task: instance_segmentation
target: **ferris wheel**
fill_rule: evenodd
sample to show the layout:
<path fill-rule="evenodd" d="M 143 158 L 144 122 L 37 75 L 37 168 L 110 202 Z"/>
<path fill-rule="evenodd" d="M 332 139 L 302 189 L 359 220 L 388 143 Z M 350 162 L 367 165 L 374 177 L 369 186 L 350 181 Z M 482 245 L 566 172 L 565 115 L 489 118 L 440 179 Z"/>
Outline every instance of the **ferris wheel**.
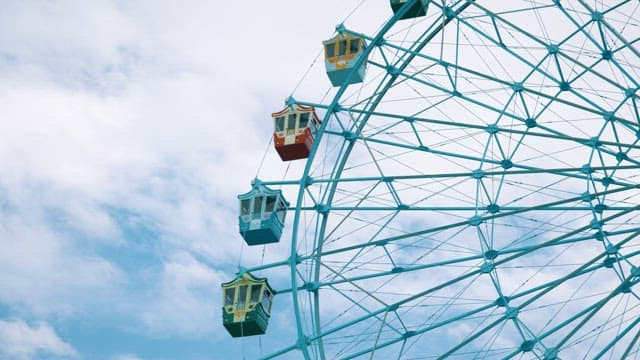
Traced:
<path fill-rule="evenodd" d="M 640 358 L 640 238 L 640 2 L 569 0 L 460 1 L 390 0 L 389 18 L 373 35 L 339 24 L 334 35 L 324 42 L 324 69 L 334 90 L 325 102 L 290 96 L 284 110 L 273 113 L 275 150 L 282 160 L 300 165 L 299 173 L 280 179 L 256 179 L 250 192 L 240 195 L 240 231 L 247 244 L 266 247 L 285 238 L 291 250 L 287 257 L 262 264 L 244 264 L 236 280 L 223 284 L 225 326 L 234 337 L 267 333 L 273 303 L 289 298 L 295 339 L 262 355 L 266 358 L 345 359 L 437 359 L 599 359 Z M 268 272 L 286 274 L 287 283 L 280 288 L 260 275 Z"/>

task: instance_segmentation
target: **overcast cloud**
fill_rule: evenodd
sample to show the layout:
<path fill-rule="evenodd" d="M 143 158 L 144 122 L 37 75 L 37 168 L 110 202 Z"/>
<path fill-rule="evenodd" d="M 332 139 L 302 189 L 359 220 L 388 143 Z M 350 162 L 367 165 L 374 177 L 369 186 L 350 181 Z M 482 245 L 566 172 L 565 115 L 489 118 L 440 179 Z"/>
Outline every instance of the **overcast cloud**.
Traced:
<path fill-rule="evenodd" d="M 357 1 L 298 2 L 294 1 L 254 2 L 189 1 L 177 2 L 100 0 L 12 1 L 0 2 L 0 170 L 0 340 L 1 356 L 19 359 L 39 357 L 62 358 L 226 358 L 239 354 L 220 325 L 219 284 L 231 277 L 239 258 L 235 196 L 249 187 L 270 136 L 269 112 L 277 110 L 319 51 L 321 40 L 331 35 L 334 27 Z"/>
<path fill-rule="evenodd" d="M 0 255 L 0 357 L 11 359 L 217 359 L 252 358 L 292 344 L 295 329 L 290 296 L 278 296 L 266 336 L 232 340 L 221 324 L 220 283 L 231 280 L 239 264 L 250 266 L 288 259 L 288 232 L 264 253 L 261 248 L 245 248 L 237 231 L 237 194 L 246 192 L 259 169 L 266 179 L 296 178 L 301 172 L 301 162 L 282 164 L 271 147 L 271 112 L 282 109 L 283 101 L 297 88 L 296 96 L 319 102 L 330 86 L 321 65 L 307 75 L 302 87 L 297 84 L 321 53 L 321 44 L 361 0 L 202 1 L 110 0 L 0 0 Z M 530 278 L 540 282 L 554 279 L 549 272 L 536 269 L 547 262 L 545 251 L 513 264 L 524 268 L 517 277 L 501 276 L 502 287 L 516 293 Z M 373 35 L 391 13 L 387 1 L 370 1 L 358 13 L 356 30 Z M 330 236 L 357 243 L 367 231 L 374 233 L 386 218 L 351 217 Z M 477 200 L 470 181 L 467 187 L 435 182 L 426 186 L 428 193 L 398 192 L 407 199 L 436 197 L 444 187 L 471 191 L 462 198 L 470 204 Z M 404 217 L 371 238 L 377 240 L 424 227 L 424 218 Z M 326 314 L 355 318 L 359 296 L 324 302 Z M 537 225 L 516 217 L 517 229 L 506 222 L 496 238 L 514 246 L 510 240 Z M 488 275 L 466 294 L 489 302 L 494 300 Z M 437 250 L 450 239 L 466 240 L 445 232 L 419 237 Z M 472 331 L 470 322 L 442 332 L 450 342 Z M 594 245 L 572 250 L 567 262 L 580 263 L 588 252 L 603 251 Z M 436 285 L 467 269 L 460 267 L 449 272 L 439 271 L 427 278 Z M 569 283 L 554 293 L 557 299 L 571 297 L 583 283 Z M 397 260 L 411 264 L 416 261 L 411 247 L 394 251 Z M 370 253 L 371 267 L 390 253 L 379 246 Z M 287 283 L 289 272 L 271 270 L 269 281 Z M 376 167 L 355 166 L 346 170 L 352 176 L 363 176 Z M 449 157 L 428 163 L 429 170 L 447 168 Z M 499 67 L 515 81 L 521 76 L 506 63 Z M 383 194 L 375 201 L 397 205 L 382 185 Z M 417 291 L 401 282 L 402 289 L 382 289 L 400 294 Z M 470 117 L 482 123 L 487 113 L 468 111 Z M 453 221 L 442 214 L 429 217 L 432 223 Z M 410 278 L 408 283 L 427 289 L 428 282 Z M 335 254 L 334 260 L 347 263 L 350 253 Z M 366 159 L 375 158 L 369 147 L 360 149 Z M 469 252 L 482 255 L 483 250 L 465 245 Z M 439 261 L 440 253 L 435 251 L 427 261 Z M 464 144 L 472 154 L 483 149 Z M 299 353 L 290 352 L 284 358 L 298 359 Z M 606 281 L 592 281 L 599 286 L 611 286 Z M 549 306 L 547 312 L 568 310 Z M 553 147 L 539 151 L 555 155 Z M 528 314 L 534 320 L 543 310 Z M 499 341 L 512 346 L 506 335 Z M 566 226 L 581 226 L 567 220 Z M 483 266 L 479 256 L 474 266 Z M 353 194 L 364 194 L 360 187 Z"/>

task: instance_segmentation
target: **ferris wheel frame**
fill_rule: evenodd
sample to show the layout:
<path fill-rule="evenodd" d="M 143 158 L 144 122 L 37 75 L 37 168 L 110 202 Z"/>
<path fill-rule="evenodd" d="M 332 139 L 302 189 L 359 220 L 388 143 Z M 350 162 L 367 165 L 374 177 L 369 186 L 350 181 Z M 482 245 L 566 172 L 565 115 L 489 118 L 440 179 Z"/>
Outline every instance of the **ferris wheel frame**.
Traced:
<path fill-rule="evenodd" d="M 265 358 L 274 358 L 298 349 L 305 359 L 325 358 L 324 337 L 356 324 L 361 318 L 351 320 L 327 330 L 321 328 L 320 289 L 328 284 L 321 282 L 319 257 L 323 256 L 323 241 L 327 222 L 332 211 L 349 210 L 333 205 L 332 201 L 350 153 L 358 141 L 365 141 L 362 131 L 370 116 L 381 116 L 411 123 L 426 120 L 418 116 L 408 120 L 406 115 L 375 112 L 387 93 L 398 81 L 409 79 L 416 81 L 420 80 L 403 72 L 415 58 L 422 58 L 481 77 L 490 77 L 458 65 L 424 55 L 420 52 L 453 21 L 461 21 L 461 14 L 470 6 L 482 7 L 475 1 L 457 1 L 450 7 L 431 2 L 431 6 L 441 12 L 442 18 L 408 49 L 386 41 L 385 37 L 404 14 L 397 12 L 373 37 L 347 29 L 342 23 L 336 29 L 339 33 L 344 32 L 366 39 L 369 44 L 359 62 L 368 61 L 368 66 L 383 69 L 386 73 L 373 92 L 375 94 L 362 109 L 344 108 L 340 101 L 350 85 L 348 76 L 344 85 L 337 89 L 331 102 L 327 105 L 296 100 L 290 96 L 287 106 L 302 105 L 325 110 L 325 115 L 316 138 L 316 144 L 321 143 L 325 135 L 343 139 L 339 162 L 335 163 L 329 178 L 319 179 L 310 175 L 319 146 L 313 145 L 301 179 L 282 181 L 264 181 L 264 185 L 293 185 L 299 187 L 291 233 L 291 256 L 286 261 L 254 267 L 249 271 L 257 271 L 275 266 L 288 266 L 290 273 L 291 288 L 283 292 L 290 292 L 297 329 L 297 341 L 290 346 L 270 354 Z M 533 116 L 521 119 L 522 129 L 505 128 L 496 123 L 484 124 L 456 124 L 492 135 L 503 133 L 568 141 L 591 150 L 588 161 L 579 166 L 538 169 L 505 159 L 482 158 L 444 152 L 440 155 L 476 161 L 480 164 L 489 164 L 497 169 L 492 172 L 478 168 L 463 175 L 481 182 L 483 178 L 493 176 L 533 175 L 547 173 L 579 179 L 587 184 L 583 192 L 554 202 L 546 202 L 535 208 L 501 206 L 495 202 L 456 209 L 452 207 L 415 208 L 398 200 L 395 211 L 423 210 L 428 211 L 450 210 L 474 212 L 471 216 L 457 222 L 412 233 L 422 235 L 463 225 L 475 227 L 495 220 L 529 211 L 580 211 L 593 214 L 593 220 L 552 239 L 517 251 L 505 251 L 489 248 L 465 260 L 484 260 L 479 267 L 447 282 L 442 283 L 442 287 L 481 274 L 491 274 L 499 266 L 519 257 L 524 250 L 528 253 L 553 245 L 593 239 L 600 241 L 609 236 L 625 236 L 624 240 L 609 243 L 602 252 L 554 281 L 561 282 L 601 268 L 614 268 L 616 263 L 636 254 L 619 254 L 620 248 L 634 239 L 640 232 L 640 227 L 604 230 L 604 225 L 618 218 L 628 219 L 628 215 L 640 209 L 640 205 L 606 205 L 603 199 L 623 192 L 640 188 L 639 184 L 615 177 L 616 172 L 637 170 L 640 166 L 628 153 L 640 148 L 636 142 L 625 143 L 593 137 L 589 138 L 565 134 L 537 121 Z M 604 307 L 608 301 L 620 294 L 636 295 L 630 289 L 637 281 L 640 271 L 632 264 L 627 268 L 616 271 L 621 282 L 601 301 L 563 322 L 564 326 L 580 319 L 587 313 Z M 306 212 L 316 213 L 318 227 L 313 252 L 305 255 L 298 254 L 298 237 L 301 232 L 301 215 Z M 579 105 L 534 89 L 528 88 L 524 82 L 508 82 L 503 79 L 489 79 L 512 89 L 514 96 L 530 92 L 541 98 L 571 106 Z M 517 319 L 519 310 L 535 300 L 528 299 L 523 305 L 512 307 L 508 305 L 511 299 L 502 295 L 485 308 L 504 308 L 504 314 L 491 324 Z M 366 56 L 382 47 L 391 48 L 404 54 L 393 64 L 383 64 L 368 60 Z M 326 198 L 310 207 L 304 203 L 307 188 L 318 183 L 327 184 Z M 342 131 L 326 128 L 335 120 L 334 115 L 346 111 L 363 116 Z M 538 343 L 562 326 L 558 325 L 539 336 L 524 341 L 506 356 L 513 357 L 517 353 L 532 351 Z M 638 123 L 616 116 L 615 111 L 603 110 L 599 114 L 607 122 L 616 122 L 639 135 Z M 373 317 L 395 311 L 405 303 L 428 293 L 420 292 L 402 301 L 382 306 L 364 317 Z M 299 302 L 301 296 L 313 297 L 312 333 L 305 332 L 308 326 L 304 319 L 304 310 Z M 446 265 L 447 260 L 412 267 L 395 266 L 383 274 L 391 276 L 415 270 Z M 348 181 L 377 181 L 386 184 L 409 178 L 413 175 L 393 175 L 380 177 L 350 177 Z M 559 92 L 572 92 L 580 99 L 580 93 L 572 88 L 572 81 L 546 73 L 545 77 L 554 80 Z M 298 270 L 299 264 L 310 260 L 315 268 L 314 277 L 301 284 Z M 596 355 L 602 356 L 640 322 L 640 320 L 631 323 Z M 379 344 L 380 349 L 423 334 L 427 331 L 406 331 L 394 340 Z M 455 89 L 447 89 L 434 84 L 424 84 L 463 101 L 476 101 Z M 602 49 L 602 59 L 614 62 L 616 51 L 625 48 L 640 56 L 628 42 L 616 50 Z M 568 57 L 558 44 L 545 44 L 550 57 Z M 472 337 L 464 340 L 439 357 L 448 357 L 477 338 Z M 558 356 L 562 346 L 547 347 L 541 358 L 552 359 Z M 397 238 L 390 237 L 360 245 L 364 247 L 385 246 Z M 622 90 L 626 98 L 636 100 L 639 86 L 637 82 L 634 86 Z M 353 358 L 375 352 L 379 345 L 346 355 L 340 358 Z M 407 151 L 438 152 L 424 145 L 411 146 L 404 144 Z M 536 65 L 512 51 L 513 56 L 537 71 L 543 71 Z M 600 166 L 591 166 L 602 153 L 618 161 L 602 160 Z M 496 35 L 485 37 L 500 47 L 500 33 L 496 27 Z M 507 111 L 476 102 L 480 107 L 486 106 L 489 111 L 499 114 Z M 602 21 L 602 13 L 593 10 L 591 21 Z M 367 276 L 363 275 L 358 280 L 381 277 L 379 273 Z M 483 8 L 493 21 L 500 16 Z M 584 208 L 576 208 L 575 202 L 587 204 Z M 553 1 L 551 6 L 562 6 L 560 1 Z M 376 210 L 394 210 L 387 206 Z M 548 290 L 537 290 L 544 294 L 534 298 L 542 297 Z M 442 125 L 450 126 L 454 124 L 441 121 Z M 583 74 L 590 74 L 586 65 Z M 365 138 L 370 142 L 376 142 L 374 138 Z M 555 286 L 553 281 L 545 286 Z M 625 354 L 632 350 L 630 344 Z M 477 331 L 478 337 L 485 332 Z M 540 129 L 537 134 L 531 129 Z M 376 211 L 375 206 L 367 210 Z M 617 213 L 607 215 L 611 210 Z M 459 315 L 468 316 L 472 312 Z M 390 187 L 390 193 L 396 192 Z"/>

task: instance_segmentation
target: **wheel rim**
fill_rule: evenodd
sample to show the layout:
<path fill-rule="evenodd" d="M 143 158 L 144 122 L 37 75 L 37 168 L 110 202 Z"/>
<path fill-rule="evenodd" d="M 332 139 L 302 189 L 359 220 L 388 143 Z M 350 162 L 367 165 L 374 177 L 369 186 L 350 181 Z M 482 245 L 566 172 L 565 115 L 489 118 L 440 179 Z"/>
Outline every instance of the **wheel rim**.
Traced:
<path fill-rule="evenodd" d="M 487 9 L 480 3 L 461 1 L 442 7 L 431 3 L 430 15 L 416 27 L 392 19 L 370 39 L 369 84 L 339 88 L 329 104 L 301 103 L 326 109 L 321 136 L 306 165 L 299 192 L 292 236 L 291 282 L 299 339 L 295 346 L 308 358 L 399 357 L 403 358 L 476 357 L 576 358 L 610 356 L 618 358 L 637 352 L 639 302 L 634 286 L 640 273 L 635 240 L 638 233 L 638 91 L 640 80 L 635 44 L 639 38 L 638 5 L 622 1 L 591 9 L 588 4 L 566 1 L 534 8 L 530 2 L 509 2 L 504 9 Z M 527 16 L 553 22 L 558 34 L 551 33 L 542 23 L 526 23 Z"/>

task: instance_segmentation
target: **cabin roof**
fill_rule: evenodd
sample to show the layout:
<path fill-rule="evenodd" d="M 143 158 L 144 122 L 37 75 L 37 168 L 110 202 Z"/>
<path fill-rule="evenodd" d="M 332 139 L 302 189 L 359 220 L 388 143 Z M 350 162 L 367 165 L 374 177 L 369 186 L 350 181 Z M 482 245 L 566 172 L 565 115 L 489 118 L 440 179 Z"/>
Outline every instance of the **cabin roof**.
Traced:
<path fill-rule="evenodd" d="M 312 113 L 314 117 L 317 122 L 321 122 L 315 111 L 314 107 L 301 105 L 299 104 L 293 104 L 292 106 L 294 111 L 299 112 L 307 112 Z M 275 118 L 285 115 L 291 112 L 292 108 L 288 106 L 282 110 L 271 114 L 272 117 Z"/>
<path fill-rule="evenodd" d="M 253 284 L 262 283 L 266 284 L 267 287 L 275 296 L 276 292 L 269 284 L 267 278 L 263 278 L 257 277 L 248 272 L 245 272 L 240 275 L 234 279 L 228 282 L 220 284 L 222 288 L 234 287 L 238 283 L 243 281 L 248 282 Z"/>
<path fill-rule="evenodd" d="M 281 190 L 275 190 L 270 188 L 265 185 L 259 180 L 255 179 L 253 183 L 253 188 L 249 192 L 242 194 L 237 195 L 237 199 L 242 200 L 249 199 L 254 197 L 258 194 L 263 194 L 268 196 L 270 195 L 274 195 L 282 199 L 286 206 L 289 206 L 289 202 L 283 197 Z"/>
<path fill-rule="evenodd" d="M 343 33 L 338 33 L 334 36 L 329 39 L 322 41 L 323 45 L 325 45 L 336 41 L 337 40 L 358 39 L 365 40 L 360 36 L 352 35 L 352 34 L 345 32 L 341 32 Z M 365 44 L 366 46 L 366 41 Z"/>

